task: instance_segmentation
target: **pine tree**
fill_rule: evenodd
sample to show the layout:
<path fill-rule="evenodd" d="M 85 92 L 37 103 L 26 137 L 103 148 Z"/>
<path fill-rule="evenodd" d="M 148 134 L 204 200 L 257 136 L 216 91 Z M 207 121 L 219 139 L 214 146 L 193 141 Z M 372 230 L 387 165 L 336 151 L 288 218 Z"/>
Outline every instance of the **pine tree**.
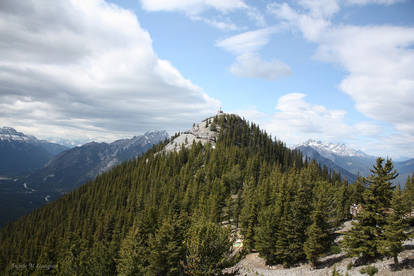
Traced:
<path fill-rule="evenodd" d="M 407 234 L 405 233 L 405 229 L 407 225 L 406 221 L 405 216 L 409 210 L 405 204 L 402 193 L 399 185 L 394 194 L 391 203 L 391 207 L 392 209 L 391 214 L 388 215 L 387 219 L 383 234 L 383 239 L 381 242 L 380 252 L 385 255 L 390 256 L 394 258 L 394 264 L 398 267 L 398 255 L 403 249 L 403 243 L 406 238 L 407 240 Z"/>
<path fill-rule="evenodd" d="M 139 230 L 135 227 L 132 227 L 125 239 L 122 241 L 121 246 L 119 252 L 119 257 L 116 268 L 118 275 L 125 276 L 141 275 L 145 273 L 145 268 L 147 264 L 146 258 L 148 255 L 148 251 L 145 246 L 143 238 Z"/>
<path fill-rule="evenodd" d="M 397 177 L 397 174 L 393 167 L 392 161 L 388 159 L 383 166 L 384 159 L 378 157 L 376 164 L 371 171 L 372 174 L 367 178 L 363 179 L 368 188 L 364 191 L 362 206 L 362 211 L 356 216 L 357 222 L 353 222 L 353 228 L 347 232 L 342 243 L 345 250 L 349 255 L 360 257 L 363 262 L 375 258 L 381 255 L 379 251 L 384 229 L 386 222 L 386 214 L 391 206 L 390 202 L 392 195 L 393 186 L 391 181 Z"/>
<path fill-rule="evenodd" d="M 183 244 L 184 240 L 184 236 L 186 229 L 186 217 L 174 217 L 165 221 L 158 230 L 155 235 L 151 236 L 149 243 L 149 264 L 148 271 L 150 275 L 179 275 L 182 270 L 180 263 L 184 260 L 185 249 Z"/>
<path fill-rule="evenodd" d="M 187 275 L 201 276 L 204 275 L 215 275 L 220 272 L 228 261 L 230 255 L 232 243 L 230 239 L 230 230 L 219 225 L 200 218 L 189 228 L 185 242 L 187 250 L 185 263 L 183 265 Z"/>
<path fill-rule="evenodd" d="M 259 253 L 266 261 L 267 264 L 271 264 L 275 263 L 275 255 L 274 255 L 276 243 L 276 239 L 277 227 L 279 219 L 275 211 L 273 206 L 270 206 L 265 209 L 259 213 L 258 220 L 258 226 L 255 231 L 256 235 L 255 236 L 255 241 L 256 249 Z"/>
<path fill-rule="evenodd" d="M 306 255 L 307 260 L 313 265 L 311 266 L 316 266 L 318 257 L 328 250 L 330 246 L 329 237 L 329 226 L 326 221 L 326 217 L 324 213 L 324 207 L 321 201 L 317 201 L 315 209 L 312 214 L 312 223 L 307 230 L 307 239 L 304 245 L 304 251 Z"/>

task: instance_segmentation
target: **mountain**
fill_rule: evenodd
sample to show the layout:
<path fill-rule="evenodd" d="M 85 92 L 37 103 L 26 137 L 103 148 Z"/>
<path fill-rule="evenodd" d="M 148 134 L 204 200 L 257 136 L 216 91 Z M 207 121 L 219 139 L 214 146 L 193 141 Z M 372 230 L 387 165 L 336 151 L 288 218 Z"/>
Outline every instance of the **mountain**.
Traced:
<path fill-rule="evenodd" d="M 36 137 L 27 135 L 10 127 L 2 127 L 0 130 L 0 176 L 13 177 L 29 173 L 44 166 L 49 161 L 51 157 L 67 149 L 67 147 L 57 144 L 37 139 Z"/>
<path fill-rule="evenodd" d="M 169 137 L 167 131 L 150 131 L 141 136 L 136 136 L 130 139 L 123 139 L 110 143 L 101 143 L 93 142 L 61 152 L 46 163 L 43 167 L 24 177 L 17 179 L 7 181 L 3 181 L 0 193 L 0 201 L 8 205 L 8 208 L 0 208 L 0 225 L 50 201 L 54 200 L 62 195 L 74 189 L 84 183 L 95 178 L 98 175 L 108 170 L 114 166 L 138 156 L 145 152 L 156 144 L 163 141 Z"/>
<path fill-rule="evenodd" d="M 399 174 L 399 175 L 396 179 L 396 181 L 400 183 L 402 187 L 404 187 L 408 177 L 413 175 L 414 173 L 414 159 L 409 159 L 409 160 L 397 162 L 394 163 L 395 167 L 397 170 Z"/>
<path fill-rule="evenodd" d="M 167 131 L 150 131 L 141 136 L 136 136 L 130 139 L 123 139 L 115 141 L 111 143 L 103 143 L 91 142 L 62 152 L 54 157 L 43 167 L 20 181 L 26 183 L 26 185 L 32 189 L 54 193 L 62 194 L 75 188 L 85 182 L 94 178 L 99 174 L 108 170 L 114 166 L 138 156 L 154 146 L 153 145 L 163 141 L 169 137 Z"/>
<path fill-rule="evenodd" d="M 321 155 L 316 149 L 311 146 L 307 145 L 301 145 L 296 147 L 296 149 L 302 152 L 303 156 L 304 156 L 312 160 L 312 159 L 318 162 L 320 165 L 325 166 L 330 169 L 336 171 L 334 172 L 340 173 L 342 177 L 346 178 L 350 183 L 352 183 L 357 179 L 356 175 L 353 174 L 338 165 L 330 159 L 327 158 Z"/>
<path fill-rule="evenodd" d="M 375 162 L 376 157 L 368 155 L 361 151 L 353 149 L 349 147 L 344 144 L 324 143 L 320 141 L 313 140 L 309 140 L 298 146 L 296 148 L 303 146 L 307 146 L 312 148 L 318 152 L 322 156 L 332 161 L 338 166 L 355 175 L 359 173 L 363 176 L 367 176 L 370 172 L 369 170 Z"/>
<path fill-rule="evenodd" d="M 344 144 L 324 143 L 320 141 L 309 140 L 295 147 L 296 149 L 301 150 L 303 154 L 318 161 L 319 163 L 340 173 L 349 179 L 355 179 L 358 173 L 362 176 L 368 176 L 370 173 L 370 169 L 375 163 L 376 157 L 368 155 L 361 151 L 350 148 Z M 395 179 L 394 183 L 400 183 L 403 188 L 408 176 L 411 176 L 414 172 L 414 159 L 410 159 L 405 161 L 394 162 L 394 166 L 400 175 Z M 319 155 L 315 155 L 316 151 Z"/>
<path fill-rule="evenodd" d="M 338 175 L 326 173 L 314 162 L 304 163 L 302 154 L 298 151 L 287 148 L 283 142 L 273 139 L 256 125 L 248 122 L 235 115 L 223 114 L 195 124 L 193 128 L 155 146 L 136 159 L 121 163 L 69 193 L 0 229 L 0 274 L 11 274 L 19 263 L 51 264 L 49 274 L 93 275 L 217 275 L 229 261 L 233 248 L 229 238 L 239 238 L 238 246 L 242 245 L 247 251 L 256 249 L 270 260 L 289 265 L 306 261 L 303 244 L 315 204 L 327 200 L 336 204 L 328 204 L 319 210 L 327 220 L 338 223 L 347 218 L 349 207 L 346 198 L 352 194 L 353 187 L 338 180 Z M 43 274 L 36 267 L 25 266 L 20 273 L 30 275 Z M 86 145 L 97 149 L 95 155 L 101 151 L 102 144 Z M 286 259 L 272 257 L 280 252 Z"/>

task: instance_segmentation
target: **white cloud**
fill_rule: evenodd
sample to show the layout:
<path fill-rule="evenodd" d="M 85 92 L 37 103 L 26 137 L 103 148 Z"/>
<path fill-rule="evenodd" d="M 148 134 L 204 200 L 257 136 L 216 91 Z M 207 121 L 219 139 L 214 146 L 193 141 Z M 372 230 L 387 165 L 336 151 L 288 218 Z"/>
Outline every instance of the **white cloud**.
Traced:
<path fill-rule="evenodd" d="M 299 5 L 308 10 L 311 16 L 317 18 L 323 18 L 330 17 L 339 11 L 340 8 L 337 0 L 299 0 Z"/>
<path fill-rule="evenodd" d="M 258 78 L 270 80 L 275 80 L 281 77 L 291 75 L 291 70 L 289 66 L 277 60 L 267 61 L 262 60 L 258 55 L 252 54 L 244 54 L 237 57 L 235 62 L 230 68 L 231 73 L 238 77 L 253 78 Z"/>
<path fill-rule="evenodd" d="M 373 4 L 390 5 L 397 3 L 407 1 L 405 0 L 346 0 L 346 3 L 351 4 L 362 5 Z"/>
<path fill-rule="evenodd" d="M 374 123 L 366 121 L 360 122 L 356 124 L 350 124 L 346 122 L 346 112 L 343 110 L 329 109 L 321 105 L 314 104 L 306 101 L 306 95 L 302 93 L 290 93 L 279 98 L 276 105 L 276 111 L 272 114 L 263 114 L 254 107 L 239 112 L 249 120 L 257 122 L 267 131 L 275 137 L 292 145 L 300 143 L 310 138 L 315 138 L 327 141 L 336 142 L 341 142 L 345 141 L 349 143 L 360 142 L 361 139 L 374 135 L 378 135 L 381 131 L 381 127 Z"/>
<path fill-rule="evenodd" d="M 400 135 L 404 141 L 414 141 L 414 124 L 412 120 L 414 116 L 414 70 L 414 53 L 412 49 L 414 42 L 414 28 L 410 27 L 384 26 L 370 26 L 334 25 L 326 18 L 315 18 L 311 12 L 301 13 L 295 10 L 285 3 L 284 5 L 269 5 L 269 10 L 284 22 L 301 31 L 304 37 L 318 45 L 315 57 L 320 60 L 337 64 L 346 70 L 347 74 L 338 86 L 354 100 L 356 109 L 367 117 L 380 121 L 390 123 L 397 132 L 393 136 Z M 379 4 L 391 4 L 395 2 L 375 1 Z M 308 24 L 302 23 L 308 20 Z"/>
<path fill-rule="evenodd" d="M 159 59 L 153 49 L 150 35 L 142 29 L 135 15 L 131 12 L 100 0 L 88 1 L 73 0 L 69 1 L 4 1 L 0 5 L 0 120 L 2 124 L 13 126 L 21 130 L 30 129 L 32 133 L 41 137 L 60 136 L 73 137 L 84 136 L 88 137 L 97 136 L 107 139 L 128 135 L 138 134 L 150 129 L 165 129 L 173 131 L 187 127 L 195 120 L 215 112 L 220 103 L 205 94 L 201 89 L 183 77 L 177 69 L 167 61 Z"/>
<path fill-rule="evenodd" d="M 297 12 L 286 3 L 280 4 L 276 3 L 272 3 L 267 6 L 268 11 L 273 14 L 278 18 L 282 20 L 286 23 L 293 28 L 299 28 L 302 32 L 305 38 L 311 41 L 317 41 L 330 25 L 330 21 L 325 18 L 321 16 L 327 14 L 326 10 L 325 13 L 321 7 L 321 11 L 317 12 L 318 8 L 314 6 L 309 14 L 302 14 Z M 320 16 L 314 16 L 319 14 Z"/>
<path fill-rule="evenodd" d="M 243 1 L 239 0 L 228 0 L 224 1 L 216 0 L 141 0 L 142 8 L 148 11 L 178 11 L 187 13 L 192 15 L 199 14 L 204 11 L 209 9 L 213 9 L 217 10 L 221 12 L 229 12 L 234 10 L 239 9 L 247 8 L 247 6 Z"/>
<path fill-rule="evenodd" d="M 230 72 L 237 77 L 256 78 L 271 80 L 275 80 L 283 76 L 291 75 L 290 67 L 281 61 L 275 60 L 267 61 L 263 60 L 257 52 L 268 43 L 271 35 L 272 34 L 281 30 L 284 26 L 275 26 L 273 27 L 263 28 L 258 30 L 245 32 L 216 42 L 216 46 L 222 48 L 231 53 L 237 55 L 235 63 L 232 64 L 230 68 Z"/>
<path fill-rule="evenodd" d="M 244 32 L 216 42 L 216 46 L 224 49 L 232 53 L 240 55 L 241 54 L 256 52 L 268 43 L 271 34 L 279 31 L 280 27 L 270 27 L 268 28 L 264 28 L 252 31 Z"/>
<path fill-rule="evenodd" d="M 223 19 L 222 20 L 206 18 L 201 16 L 195 15 L 191 15 L 190 18 L 195 21 L 201 21 L 209 25 L 221 30 L 226 31 L 235 31 L 240 29 L 238 26 L 229 20 Z"/>
<path fill-rule="evenodd" d="M 212 19 L 200 15 L 205 12 L 211 10 L 219 12 L 221 14 L 228 14 L 240 10 L 244 12 L 248 18 L 255 22 L 257 26 L 264 27 L 266 24 L 264 16 L 255 8 L 248 5 L 243 0 L 224 0 L 226 1 L 218 0 L 141 0 L 142 8 L 147 11 L 154 12 L 158 11 L 175 12 L 184 12 L 190 19 L 204 22 L 209 25 L 222 30 L 237 30 L 242 28 L 235 25 L 228 17 L 223 20 Z"/>
<path fill-rule="evenodd" d="M 339 28 L 335 28 L 325 35 L 319 46 L 316 57 L 322 60 L 338 63 L 349 72 L 341 83 L 340 88 L 354 99 L 357 110 L 371 118 L 391 123 L 399 130 L 406 131 L 411 129 L 410 133 L 414 135 L 413 127 L 407 128 L 406 125 L 413 126 L 412 118 L 414 117 L 414 70 L 414 51 L 408 47 L 414 43 L 414 28 L 386 26 L 360 27 L 354 26 L 344 26 Z"/>

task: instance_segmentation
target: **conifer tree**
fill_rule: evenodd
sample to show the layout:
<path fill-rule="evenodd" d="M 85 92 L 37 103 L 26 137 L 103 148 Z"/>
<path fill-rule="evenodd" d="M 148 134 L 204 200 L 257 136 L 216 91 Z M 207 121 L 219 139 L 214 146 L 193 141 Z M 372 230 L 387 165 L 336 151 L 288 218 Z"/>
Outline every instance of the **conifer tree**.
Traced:
<path fill-rule="evenodd" d="M 329 237 L 329 226 L 326 221 L 326 217 L 324 213 L 324 207 L 321 201 L 318 201 L 312 214 L 312 223 L 307 230 L 307 239 L 304 245 L 304 251 L 306 255 L 307 260 L 311 263 L 312 266 L 316 266 L 318 257 L 328 250 L 330 246 Z"/>
<path fill-rule="evenodd" d="M 230 255 L 232 243 L 230 239 L 230 230 L 219 225 L 208 221 L 202 218 L 198 218 L 189 229 L 185 241 L 185 245 L 187 249 L 185 263 L 183 263 L 186 275 L 202 276 L 203 275 L 215 275 L 223 269 L 228 261 Z"/>
<path fill-rule="evenodd" d="M 256 235 L 255 236 L 255 243 L 256 249 L 263 258 L 265 258 L 267 264 L 271 264 L 275 263 L 275 255 L 276 237 L 278 221 L 279 220 L 273 206 L 269 206 L 260 212 L 258 218 L 258 225 L 255 231 Z"/>
<path fill-rule="evenodd" d="M 119 258 L 116 269 L 119 276 L 124 276 L 141 275 L 145 273 L 145 268 L 147 264 L 146 258 L 148 251 L 144 244 L 143 238 L 139 230 L 135 227 L 132 227 L 125 239 L 122 241 L 121 246 L 119 252 Z"/>
<path fill-rule="evenodd" d="M 407 235 L 405 232 L 406 225 L 407 227 L 405 216 L 409 210 L 405 204 L 402 193 L 399 185 L 394 194 L 391 203 L 392 210 L 387 219 L 383 234 L 383 239 L 381 242 L 380 252 L 383 254 L 394 258 L 394 264 L 398 267 L 398 255 L 403 249 L 403 242 L 407 239 Z"/>
<path fill-rule="evenodd" d="M 380 243 L 383 237 L 383 233 L 386 222 L 386 213 L 390 210 L 393 186 L 391 181 L 397 177 L 397 173 L 394 169 L 391 160 L 387 159 L 386 163 L 383 165 L 384 159 L 378 158 L 376 163 L 371 170 L 371 174 L 368 178 L 364 178 L 364 182 L 368 187 L 363 194 L 362 210 L 357 216 L 357 222 L 353 222 L 353 228 L 347 232 L 342 243 L 345 250 L 349 255 L 360 257 L 363 262 L 375 258 L 379 256 Z"/>
<path fill-rule="evenodd" d="M 185 248 L 183 244 L 186 224 L 185 222 L 185 218 L 181 217 L 176 217 L 165 221 L 154 235 L 149 239 L 149 263 L 148 270 L 150 275 L 178 275 L 182 270 L 180 264 L 184 259 Z"/>

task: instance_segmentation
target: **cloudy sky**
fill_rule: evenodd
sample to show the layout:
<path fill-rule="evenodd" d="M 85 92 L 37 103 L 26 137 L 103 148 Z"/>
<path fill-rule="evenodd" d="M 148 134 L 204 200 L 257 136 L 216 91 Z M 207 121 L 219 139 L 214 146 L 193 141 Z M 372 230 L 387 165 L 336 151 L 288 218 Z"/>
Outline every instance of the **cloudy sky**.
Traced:
<path fill-rule="evenodd" d="M 127 0 L 120 1 L 86 0 L 1 0 L 0 5 L 0 126 L 9 126 L 41 138 L 91 139 L 108 141 L 140 134 L 148 130 L 165 129 L 171 133 L 190 128 L 193 122 L 215 113 L 221 105 L 225 112 L 233 112 L 258 123 L 271 134 L 293 146 L 310 138 L 330 142 L 343 142 L 374 155 L 384 155 L 396 158 L 414 157 L 414 0 L 301 0 L 293 1 L 259 0 Z"/>

